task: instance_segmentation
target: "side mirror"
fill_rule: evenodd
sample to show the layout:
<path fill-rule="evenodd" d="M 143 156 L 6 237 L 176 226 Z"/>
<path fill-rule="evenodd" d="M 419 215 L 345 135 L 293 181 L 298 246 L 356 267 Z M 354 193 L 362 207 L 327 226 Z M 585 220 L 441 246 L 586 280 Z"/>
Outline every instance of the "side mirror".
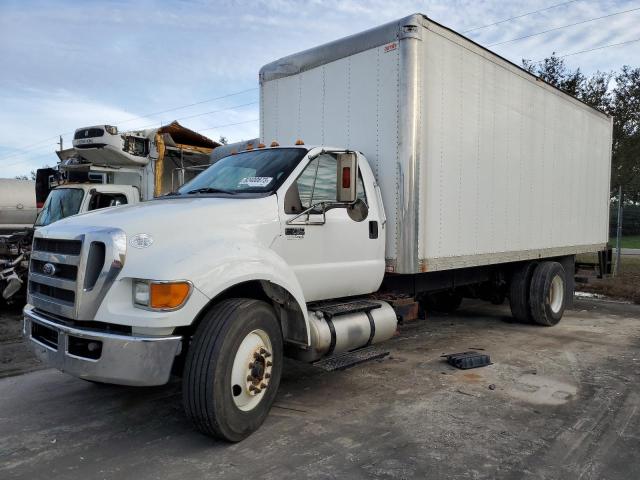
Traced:
<path fill-rule="evenodd" d="M 352 152 L 347 153 L 341 153 L 337 155 L 337 202 L 353 203 L 356 199 L 357 171 L 357 155 Z"/>

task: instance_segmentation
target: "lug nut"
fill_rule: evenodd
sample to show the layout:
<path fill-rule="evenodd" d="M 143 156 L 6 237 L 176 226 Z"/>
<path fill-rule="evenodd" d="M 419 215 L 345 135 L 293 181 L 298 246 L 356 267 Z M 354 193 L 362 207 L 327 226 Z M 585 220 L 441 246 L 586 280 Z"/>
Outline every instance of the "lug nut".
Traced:
<path fill-rule="evenodd" d="M 271 378 L 271 374 L 269 373 L 265 373 L 264 376 L 264 378 L 268 379 Z"/>
<path fill-rule="evenodd" d="M 271 361 L 267 361 L 266 364 L 267 367 L 271 367 L 273 365 Z"/>
<path fill-rule="evenodd" d="M 259 354 L 265 354 L 266 352 L 267 351 L 263 348 L 260 348 L 259 352 L 261 353 Z"/>
<path fill-rule="evenodd" d="M 251 369 L 254 367 L 254 363 L 252 361 L 250 364 L 249 362 L 248 368 Z"/>
<path fill-rule="evenodd" d="M 260 386 L 260 388 L 265 389 L 267 388 L 267 385 L 264 383 L 263 382 Z"/>
<path fill-rule="evenodd" d="M 250 374 L 249 376 L 247 376 L 246 380 L 250 382 L 251 380 L 252 382 L 253 378 Z"/>
<path fill-rule="evenodd" d="M 253 356 L 256 360 L 259 356 L 260 355 L 256 352 L 254 352 Z"/>
<path fill-rule="evenodd" d="M 264 355 L 265 358 L 268 358 L 272 355 L 268 352 L 265 352 Z"/>

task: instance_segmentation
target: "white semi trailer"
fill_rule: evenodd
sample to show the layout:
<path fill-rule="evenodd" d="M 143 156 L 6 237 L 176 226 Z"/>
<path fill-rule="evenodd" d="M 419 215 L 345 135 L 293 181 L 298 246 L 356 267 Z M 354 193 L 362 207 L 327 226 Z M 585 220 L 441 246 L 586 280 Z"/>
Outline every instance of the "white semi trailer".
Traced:
<path fill-rule="evenodd" d="M 238 442 L 260 426 L 275 400 L 285 355 L 311 361 L 386 340 L 394 334 L 398 322 L 393 296 L 411 297 L 424 306 L 452 310 L 464 295 L 498 302 L 508 295 L 515 319 L 549 326 L 557 323 L 572 298 L 574 255 L 604 248 L 607 240 L 611 119 L 471 41 L 419 14 L 270 63 L 261 70 L 261 145 L 222 158 L 172 196 L 133 206 L 68 218 L 35 232 L 24 328 L 38 356 L 62 370 L 86 380 L 131 385 L 157 385 L 167 382 L 172 371 L 182 374 L 185 411 L 201 432 Z"/>

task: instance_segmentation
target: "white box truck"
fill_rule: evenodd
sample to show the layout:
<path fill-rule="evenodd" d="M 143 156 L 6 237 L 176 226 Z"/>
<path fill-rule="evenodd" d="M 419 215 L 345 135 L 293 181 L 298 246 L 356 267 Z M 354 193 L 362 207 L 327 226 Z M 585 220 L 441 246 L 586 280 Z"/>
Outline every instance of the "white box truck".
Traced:
<path fill-rule="evenodd" d="M 399 315 L 407 315 L 407 296 L 429 309 L 454 310 L 464 296 L 499 302 L 508 296 L 515 319 L 550 326 L 557 323 L 572 298 L 574 255 L 603 248 L 607 240 L 611 130 L 611 119 L 467 39 L 419 14 L 270 63 L 261 69 L 261 144 L 222 158 L 171 196 L 132 206 L 69 218 L 38 230 L 34 240 L 24 330 L 37 354 L 52 365 L 86 380 L 129 385 L 158 385 L 167 382 L 172 371 L 181 373 L 185 411 L 202 433 L 238 442 L 260 426 L 275 399 L 285 354 L 308 362 L 352 351 L 393 337 Z"/>

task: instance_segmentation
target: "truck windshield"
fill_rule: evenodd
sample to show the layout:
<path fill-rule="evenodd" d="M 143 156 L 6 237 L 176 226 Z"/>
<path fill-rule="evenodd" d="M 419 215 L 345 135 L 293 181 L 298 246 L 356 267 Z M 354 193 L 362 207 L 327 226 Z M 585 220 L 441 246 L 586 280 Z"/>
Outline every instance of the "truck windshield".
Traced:
<path fill-rule="evenodd" d="M 224 157 L 178 190 L 180 195 L 199 194 L 215 194 L 220 193 L 233 195 L 239 193 L 273 193 L 281 184 L 306 154 L 307 150 L 303 148 L 272 148 L 249 151 Z"/>
<path fill-rule="evenodd" d="M 50 192 L 42 209 L 36 220 L 35 226 L 45 226 L 69 216 L 77 214 L 79 212 L 84 196 L 84 190 L 73 188 L 57 188 Z"/>

